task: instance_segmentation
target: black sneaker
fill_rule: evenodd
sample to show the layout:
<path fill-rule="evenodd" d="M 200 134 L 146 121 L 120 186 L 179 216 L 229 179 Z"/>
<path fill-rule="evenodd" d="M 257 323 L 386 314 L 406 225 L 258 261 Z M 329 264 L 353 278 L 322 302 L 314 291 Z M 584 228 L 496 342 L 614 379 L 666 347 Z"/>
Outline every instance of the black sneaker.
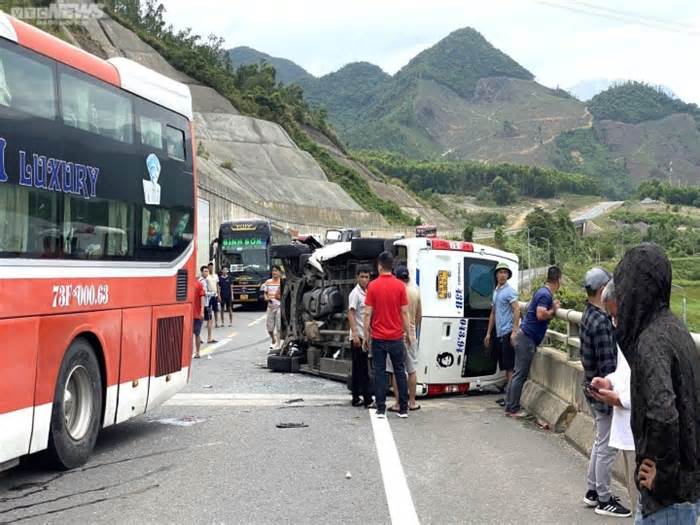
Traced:
<path fill-rule="evenodd" d="M 408 418 L 408 414 L 407 410 L 401 410 L 400 412 L 399 410 L 398 417 L 401 418 Z"/>
<path fill-rule="evenodd" d="M 588 490 L 583 499 L 583 503 L 588 507 L 592 508 L 598 506 L 598 495 L 596 490 Z"/>
<path fill-rule="evenodd" d="M 598 505 L 595 509 L 595 513 L 600 515 L 614 517 L 630 517 L 632 513 L 630 510 L 622 505 L 617 497 L 611 496 L 609 500 L 605 501 L 599 501 Z"/>
<path fill-rule="evenodd" d="M 351 400 L 351 403 L 353 407 L 358 407 L 362 405 L 363 404 L 361 400 L 359 398 Z"/>
<path fill-rule="evenodd" d="M 376 413 L 376 417 L 379 419 L 386 419 L 386 412 L 385 408 L 384 410 L 377 409 Z"/>

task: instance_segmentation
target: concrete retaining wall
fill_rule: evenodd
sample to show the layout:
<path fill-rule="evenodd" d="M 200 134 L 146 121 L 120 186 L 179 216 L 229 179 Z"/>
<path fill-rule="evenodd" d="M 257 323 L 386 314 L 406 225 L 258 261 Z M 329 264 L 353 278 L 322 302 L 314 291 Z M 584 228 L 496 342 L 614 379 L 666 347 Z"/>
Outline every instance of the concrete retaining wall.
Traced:
<path fill-rule="evenodd" d="M 580 361 L 571 361 L 563 351 L 547 347 L 540 347 L 534 357 L 529 380 L 524 387 L 521 402 L 524 408 L 556 432 L 564 432 L 567 440 L 584 455 L 589 456 L 595 436 L 595 424 L 589 407 L 583 394 L 582 385 L 584 374 Z M 624 482 L 624 469 L 621 455 L 618 455 L 614 468 L 614 474 L 617 479 Z"/>

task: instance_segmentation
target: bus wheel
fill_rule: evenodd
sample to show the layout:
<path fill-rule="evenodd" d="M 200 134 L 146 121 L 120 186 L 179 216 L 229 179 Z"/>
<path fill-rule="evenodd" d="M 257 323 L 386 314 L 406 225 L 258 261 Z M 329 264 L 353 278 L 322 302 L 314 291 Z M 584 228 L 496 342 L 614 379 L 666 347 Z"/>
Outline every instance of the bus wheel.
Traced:
<path fill-rule="evenodd" d="M 49 442 L 49 454 L 53 462 L 60 468 L 69 469 L 77 467 L 85 463 L 93 450 L 99 430 L 102 411 L 102 382 L 99 365 L 92 347 L 85 339 L 78 338 L 72 343 L 65 355 L 59 371 L 52 411 Z"/>

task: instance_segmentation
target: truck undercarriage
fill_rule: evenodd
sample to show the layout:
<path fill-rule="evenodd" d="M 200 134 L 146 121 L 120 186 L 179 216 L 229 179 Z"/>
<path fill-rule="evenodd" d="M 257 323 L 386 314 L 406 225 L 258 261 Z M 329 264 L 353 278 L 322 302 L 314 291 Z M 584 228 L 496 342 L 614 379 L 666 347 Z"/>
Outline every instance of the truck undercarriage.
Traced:
<path fill-rule="evenodd" d="M 392 239 L 358 238 L 348 242 L 339 242 L 314 250 L 305 244 L 297 244 L 274 247 L 272 257 L 282 261 L 285 269 L 281 306 L 281 334 L 283 341 L 282 349 L 275 355 L 268 355 L 268 368 L 278 371 L 311 373 L 346 382 L 351 372 L 351 353 L 347 315 L 349 294 L 356 284 L 357 267 L 367 266 L 376 275 L 376 258 L 384 249 L 392 250 Z"/>

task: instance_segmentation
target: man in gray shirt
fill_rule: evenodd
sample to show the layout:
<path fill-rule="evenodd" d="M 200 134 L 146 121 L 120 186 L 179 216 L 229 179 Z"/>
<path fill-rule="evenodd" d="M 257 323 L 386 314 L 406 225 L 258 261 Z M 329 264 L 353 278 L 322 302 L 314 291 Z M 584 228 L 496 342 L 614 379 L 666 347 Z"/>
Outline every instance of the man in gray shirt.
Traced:
<path fill-rule="evenodd" d="M 360 266 L 357 270 L 357 284 L 350 294 L 348 301 L 348 318 L 350 329 L 350 338 L 352 350 L 352 374 L 351 378 L 352 400 L 352 406 L 358 406 L 363 405 L 366 409 L 372 402 L 372 397 L 369 378 L 368 353 L 363 348 L 364 332 L 363 321 L 365 296 L 367 287 L 370 280 L 370 268 Z M 360 401 L 360 395 L 364 397 Z"/>

